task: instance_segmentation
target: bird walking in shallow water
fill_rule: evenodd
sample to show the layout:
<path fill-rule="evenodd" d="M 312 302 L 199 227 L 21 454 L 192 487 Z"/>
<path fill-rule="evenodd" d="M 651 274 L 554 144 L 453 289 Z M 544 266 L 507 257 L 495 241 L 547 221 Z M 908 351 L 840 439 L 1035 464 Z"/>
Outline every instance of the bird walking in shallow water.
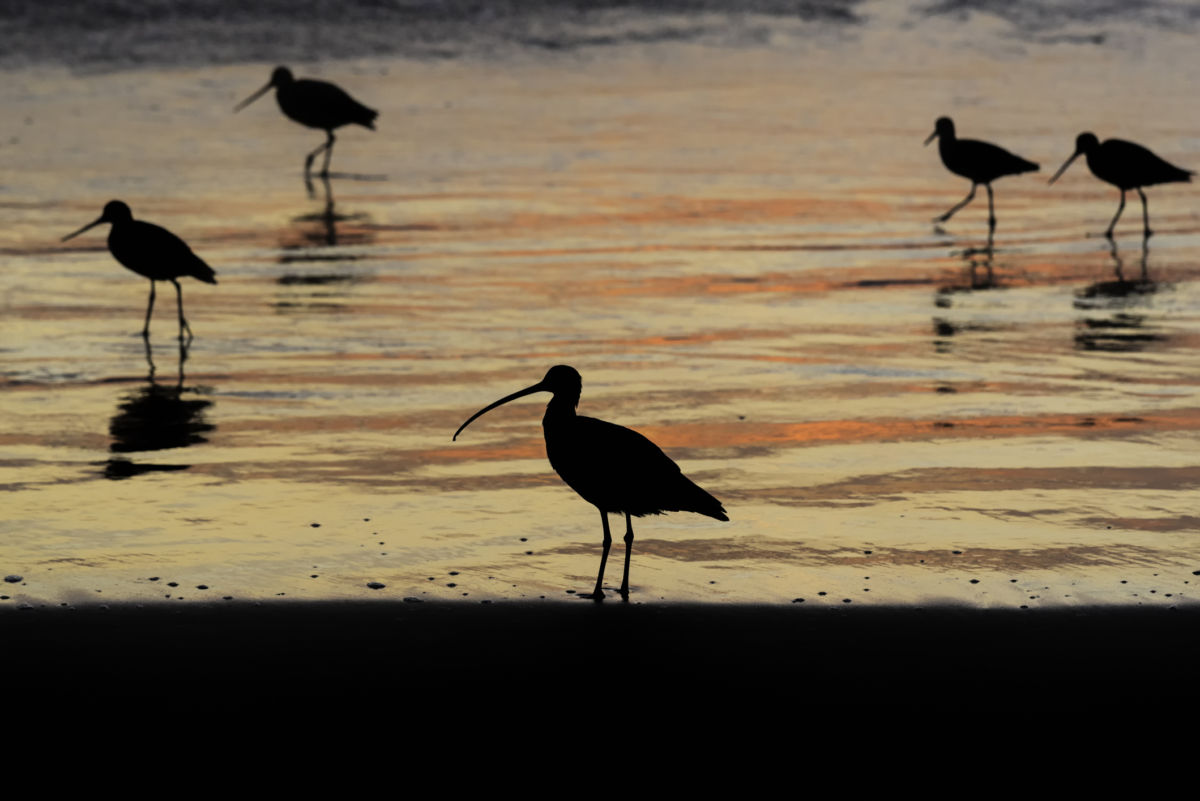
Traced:
<path fill-rule="evenodd" d="M 309 79 L 295 79 L 287 67 L 280 66 L 274 69 L 269 83 L 234 107 L 235 113 L 248 105 L 272 88 L 276 88 L 276 99 L 283 113 L 292 120 L 308 127 L 326 131 L 327 141 L 306 156 L 305 175 L 309 174 L 312 163 L 317 154 L 325 152 L 324 166 L 319 175 L 328 176 L 332 150 L 335 142 L 334 130 L 347 124 L 357 124 L 372 130 L 379 112 L 362 105 L 339 87 L 327 82 Z"/>
<path fill-rule="evenodd" d="M 1001 177 L 1039 170 L 1039 165 L 1015 155 L 1000 147 L 987 142 L 957 138 L 953 121 L 947 117 L 940 117 L 935 124 L 935 131 L 924 141 L 926 146 L 935 138 L 939 138 L 939 154 L 944 165 L 952 172 L 973 181 L 971 188 L 965 199 L 934 220 L 936 222 L 946 222 L 958 211 L 973 200 L 978 185 L 983 184 L 987 190 L 989 206 L 989 236 L 995 229 L 994 200 L 991 182 Z"/>
<path fill-rule="evenodd" d="M 607 512 L 625 513 L 627 523 L 624 574 L 619 594 L 628 601 L 630 559 L 634 537 L 631 517 L 675 511 L 690 511 L 724 521 L 728 518 L 720 502 L 685 476 L 677 465 L 646 437 L 628 428 L 576 414 L 582 386 L 581 375 L 573 367 L 558 365 L 550 369 L 541 382 L 500 399 L 472 415 L 455 433 L 454 440 L 475 419 L 498 406 L 536 392 L 552 392 L 543 420 L 546 451 L 551 465 L 563 480 L 584 499 L 600 509 L 603 525 L 603 545 L 601 562 L 594 591 L 585 596 L 597 601 L 603 600 L 602 584 L 611 541 Z"/>
<path fill-rule="evenodd" d="M 61 240 L 66 241 L 102 223 L 111 223 L 108 244 L 110 252 L 117 261 L 130 270 L 149 279 L 151 283 L 149 299 L 142 336 L 148 340 L 150 319 L 155 299 L 155 281 L 170 281 L 176 287 L 179 325 L 179 340 L 183 342 L 185 329 L 190 342 L 192 333 L 183 313 L 182 291 L 177 279 L 184 276 L 191 276 L 205 283 L 216 284 L 215 271 L 193 253 L 184 241 L 166 229 L 151 223 L 133 219 L 130 208 L 122 201 L 114 200 L 106 204 L 101 217 Z"/>
<path fill-rule="evenodd" d="M 1060 177 L 1078 156 L 1085 155 L 1089 169 L 1099 179 L 1115 186 L 1122 191 L 1118 209 L 1104 236 L 1112 239 L 1115 226 L 1125 206 L 1125 192 L 1130 189 L 1137 189 L 1143 206 L 1144 239 L 1148 239 L 1153 233 L 1149 226 L 1147 198 L 1141 188 L 1158 184 L 1176 182 L 1190 182 L 1194 172 L 1174 166 L 1139 144 L 1117 139 L 1110 139 L 1101 143 L 1093 133 L 1087 132 L 1078 135 L 1074 152 L 1050 180 L 1051 185 Z"/>

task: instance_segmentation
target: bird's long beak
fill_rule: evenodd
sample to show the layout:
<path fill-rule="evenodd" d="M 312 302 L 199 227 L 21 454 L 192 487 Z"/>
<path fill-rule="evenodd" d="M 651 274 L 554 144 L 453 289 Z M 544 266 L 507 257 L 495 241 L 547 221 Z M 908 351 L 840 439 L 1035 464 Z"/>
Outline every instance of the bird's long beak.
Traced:
<path fill-rule="evenodd" d="M 84 226 L 80 229 L 64 237 L 60 241 L 64 242 L 71 239 L 96 226 L 106 221 L 102 215 L 100 218 Z"/>
<path fill-rule="evenodd" d="M 1070 165 L 1081 153 L 1078 149 L 1060 168 L 1049 181 L 1049 184 L 1053 184 L 1066 170 Z"/>
<path fill-rule="evenodd" d="M 472 422 L 476 419 L 489 411 L 509 402 L 534 393 L 544 391 L 551 391 L 545 386 L 543 381 L 539 383 L 518 391 L 492 403 L 474 414 L 465 422 L 461 425 L 452 438 L 452 442 Z"/>
<path fill-rule="evenodd" d="M 924 142 L 925 147 L 936 138 L 938 134 L 936 130 L 930 134 Z"/>
<path fill-rule="evenodd" d="M 235 113 L 247 106 L 272 88 L 274 84 L 272 82 L 268 82 L 265 86 L 261 88 L 244 100 L 237 104 L 234 108 Z"/>

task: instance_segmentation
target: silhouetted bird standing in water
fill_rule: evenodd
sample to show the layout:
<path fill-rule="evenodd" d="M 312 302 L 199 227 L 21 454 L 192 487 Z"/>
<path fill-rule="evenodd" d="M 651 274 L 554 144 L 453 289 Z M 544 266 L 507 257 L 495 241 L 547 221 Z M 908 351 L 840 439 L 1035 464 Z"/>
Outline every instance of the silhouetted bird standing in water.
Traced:
<path fill-rule="evenodd" d="M 720 502 L 682 474 L 679 467 L 646 437 L 628 428 L 576 414 L 582 386 L 581 375 L 571 366 L 559 365 L 551 368 L 541 382 L 496 401 L 471 416 L 455 433 L 454 439 L 475 419 L 498 406 L 536 392 L 549 392 L 553 394 L 543 418 L 545 445 L 551 466 L 574 491 L 600 510 L 603 523 L 603 549 L 595 590 L 588 597 L 598 601 L 603 599 L 602 585 L 611 539 L 607 512 L 624 513 L 627 521 L 625 561 L 620 596 L 628 600 L 630 555 L 634 536 L 630 517 L 676 511 L 690 511 L 724 521 L 728 518 Z"/>
<path fill-rule="evenodd" d="M 186 243 L 170 231 L 151 223 L 133 219 L 130 208 L 123 202 L 115 199 L 106 204 L 101 217 L 61 240 L 66 241 L 102 223 L 112 223 L 107 245 L 114 258 L 126 268 L 151 280 L 150 294 L 142 336 L 148 340 L 151 315 L 155 299 L 155 281 L 170 281 L 176 288 L 181 342 L 186 329 L 190 341 L 192 333 L 183 313 L 182 291 L 177 279 L 188 275 L 209 284 L 217 284 L 214 270 L 192 252 Z"/>
<path fill-rule="evenodd" d="M 995 230 L 994 202 L 991 182 L 1001 177 L 1039 170 L 1039 165 L 1015 155 L 991 143 L 974 140 L 956 138 L 954 123 L 949 117 L 940 117 L 935 124 L 935 131 L 924 141 L 927 146 L 935 137 L 939 139 L 939 154 L 947 169 L 972 181 L 972 187 L 965 199 L 934 220 L 936 222 L 945 222 L 974 198 L 977 186 L 982 183 L 987 188 L 989 205 L 989 234 Z"/>
<path fill-rule="evenodd" d="M 1142 187 L 1171 182 L 1189 182 L 1195 173 L 1172 165 L 1139 144 L 1117 139 L 1110 139 L 1101 143 L 1094 134 L 1087 132 L 1078 135 L 1074 152 L 1049 181 L 1052 185 L 1079 155 L 1083 154 L 1092 173 L 1098 178 L 1121 189 L 1121 197 L 1118 209 L 1105 234 L 1111 240 L 1115 226 L 1125 206 L 1125 192 L 1130 189 L 1137 189 L 1143 206 L 1144 239 L 1148 239 L 1153 233 L 1149 228 L 1147 200 Z"/>
<path fill-rule="evenodd" d="M 305 175 L 310 172 L 311 165 L 318 152 L 325 151 L 324 167 L 319 175 L 327 176 L 335 137 L 333 131 L 342 126 L 354 123 L 373 130 L 378 112 L 361 104 L 339 87 L 327 82 L 309 79 L 296 80 L 288 68 L 280 66 L 273 71 L 270 81 L 266 85 L 236 106 L 233 111 L 239 111 L 272 88 L 276 88 L 276 98 L 281 109 L 287 117 L 305 126 L 326 131 L 327 141 L 306 156 Z"/>

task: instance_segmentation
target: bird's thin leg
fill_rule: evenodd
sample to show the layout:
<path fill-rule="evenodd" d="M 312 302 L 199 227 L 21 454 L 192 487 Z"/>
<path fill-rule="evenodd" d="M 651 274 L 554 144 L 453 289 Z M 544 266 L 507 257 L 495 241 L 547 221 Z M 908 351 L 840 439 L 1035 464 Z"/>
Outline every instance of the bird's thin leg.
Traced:
<path fill-rule="evenodd" d="M 328 139 L 326 144 L 325 157 L 323 168 L 319 175 L 322 177 L 328 177 L 331 157 L 333 146 L 335 142 L 335 137 L 332 130 L 327 131 Z"/>
<path fill-rule="evenodd" d="M 594 591 L 590 596 L 585 596 L 597 601 L 602 601 L 605 597 L 602 591 L 602 586 L 606 563 L 611 545 L 612 540 L 607 515 L 602 509 L 601 511 L 603 527 L 603 544 L 601 561 Z"/>
<path fill-rule="evenodd" d="M 151 280 L 151 288 L 149 296 L 148 305 L 142 335 L 144 339 L 148 339 L 149 335 L 149 331 L 150 321 L 156 295 L 155 284 L 153 280 Z"/>
<path fill-rule="evenodd" d="M 989 183 L 984 185 L 988 192 L 989 212 L 989 216 L 988 220 L 989 224 L 989 246 L 990 248 L 991 234 L 995 231 L 996 220 L 994 214 L 994 206 L 993 191 Z"/>
<path fill-rule="evenodd" d="M 627 530 L 624 537 L 625 547 L 625 554 L 623 580 L 619 592 L 623 599 L 628 602 L 629 586 L 629 575 L 631 554 L 634 538 L 630 514 L 626 512 Z"/>
<path fill-rule="evenodd" d="M 1125 206 L 1125 190 L 1122 188 L 1120 201 L 1118 209 L 1105 235 L 1112 240 L 1113 237 L 1113 231 L 1118 220 Z"/>
<path fill-rule="evenodd" d="M 1144 193 L 1139 186 L 1137 190 L 1142 202 L 1143 208 L 1144 236 L 1144 241 L 1149 239 L 1149 238 L 1153 233 L 1149 226 L 1148 217 L 1148 202 Z"/>
<path fill-rule="evenodd" d="M 184 340 L 183 332 L 187 330 L 187 342 L 190 343 L 194 337 L 190 328 L 184 316 L 183 309 L 181 286 L 176 279 L 170 279 L 176 288 L 177 294 L 178 315 L 180 327 L 179 339 L 182 343 Z"/>
<path fill-rule="evenodd" d="M 310 171 L 312 163 L 316 156 L 324 150 L 326 150 L 331 146 L 333 139 L 332 133 L 330 130 L 327 134 L 327 140 L 306 156 L 305 167 L 305 174 L 307 175 Z"/>
<path fill-rule="evenodd" d="M 940 216 L 934 219 L 934 222 L 943 222 L 947 221 L 959 210 L 964 207 L 972 201 L 975 195 L 977 184 L 973 183 L 969 192 L 965 199 Z"/>

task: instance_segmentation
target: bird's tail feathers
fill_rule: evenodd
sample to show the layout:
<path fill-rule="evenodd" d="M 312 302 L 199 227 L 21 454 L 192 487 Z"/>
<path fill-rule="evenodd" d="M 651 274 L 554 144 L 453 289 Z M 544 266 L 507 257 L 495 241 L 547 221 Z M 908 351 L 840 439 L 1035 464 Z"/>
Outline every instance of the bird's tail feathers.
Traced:
<path fill-rule="evenodd" d="M 197 259 L 192 270 L 189 274 L 193 277 L 203 282 L 215 285 L 217 282 L 215 271 L 209 266 L 201 260 Z"/>
<path fill-rule="evenodd" d="M 729 519 L 721 502 L 702 488 L 684 477 L 690 486 L 688 494 L 686 510 L 727 522 Z"/>

